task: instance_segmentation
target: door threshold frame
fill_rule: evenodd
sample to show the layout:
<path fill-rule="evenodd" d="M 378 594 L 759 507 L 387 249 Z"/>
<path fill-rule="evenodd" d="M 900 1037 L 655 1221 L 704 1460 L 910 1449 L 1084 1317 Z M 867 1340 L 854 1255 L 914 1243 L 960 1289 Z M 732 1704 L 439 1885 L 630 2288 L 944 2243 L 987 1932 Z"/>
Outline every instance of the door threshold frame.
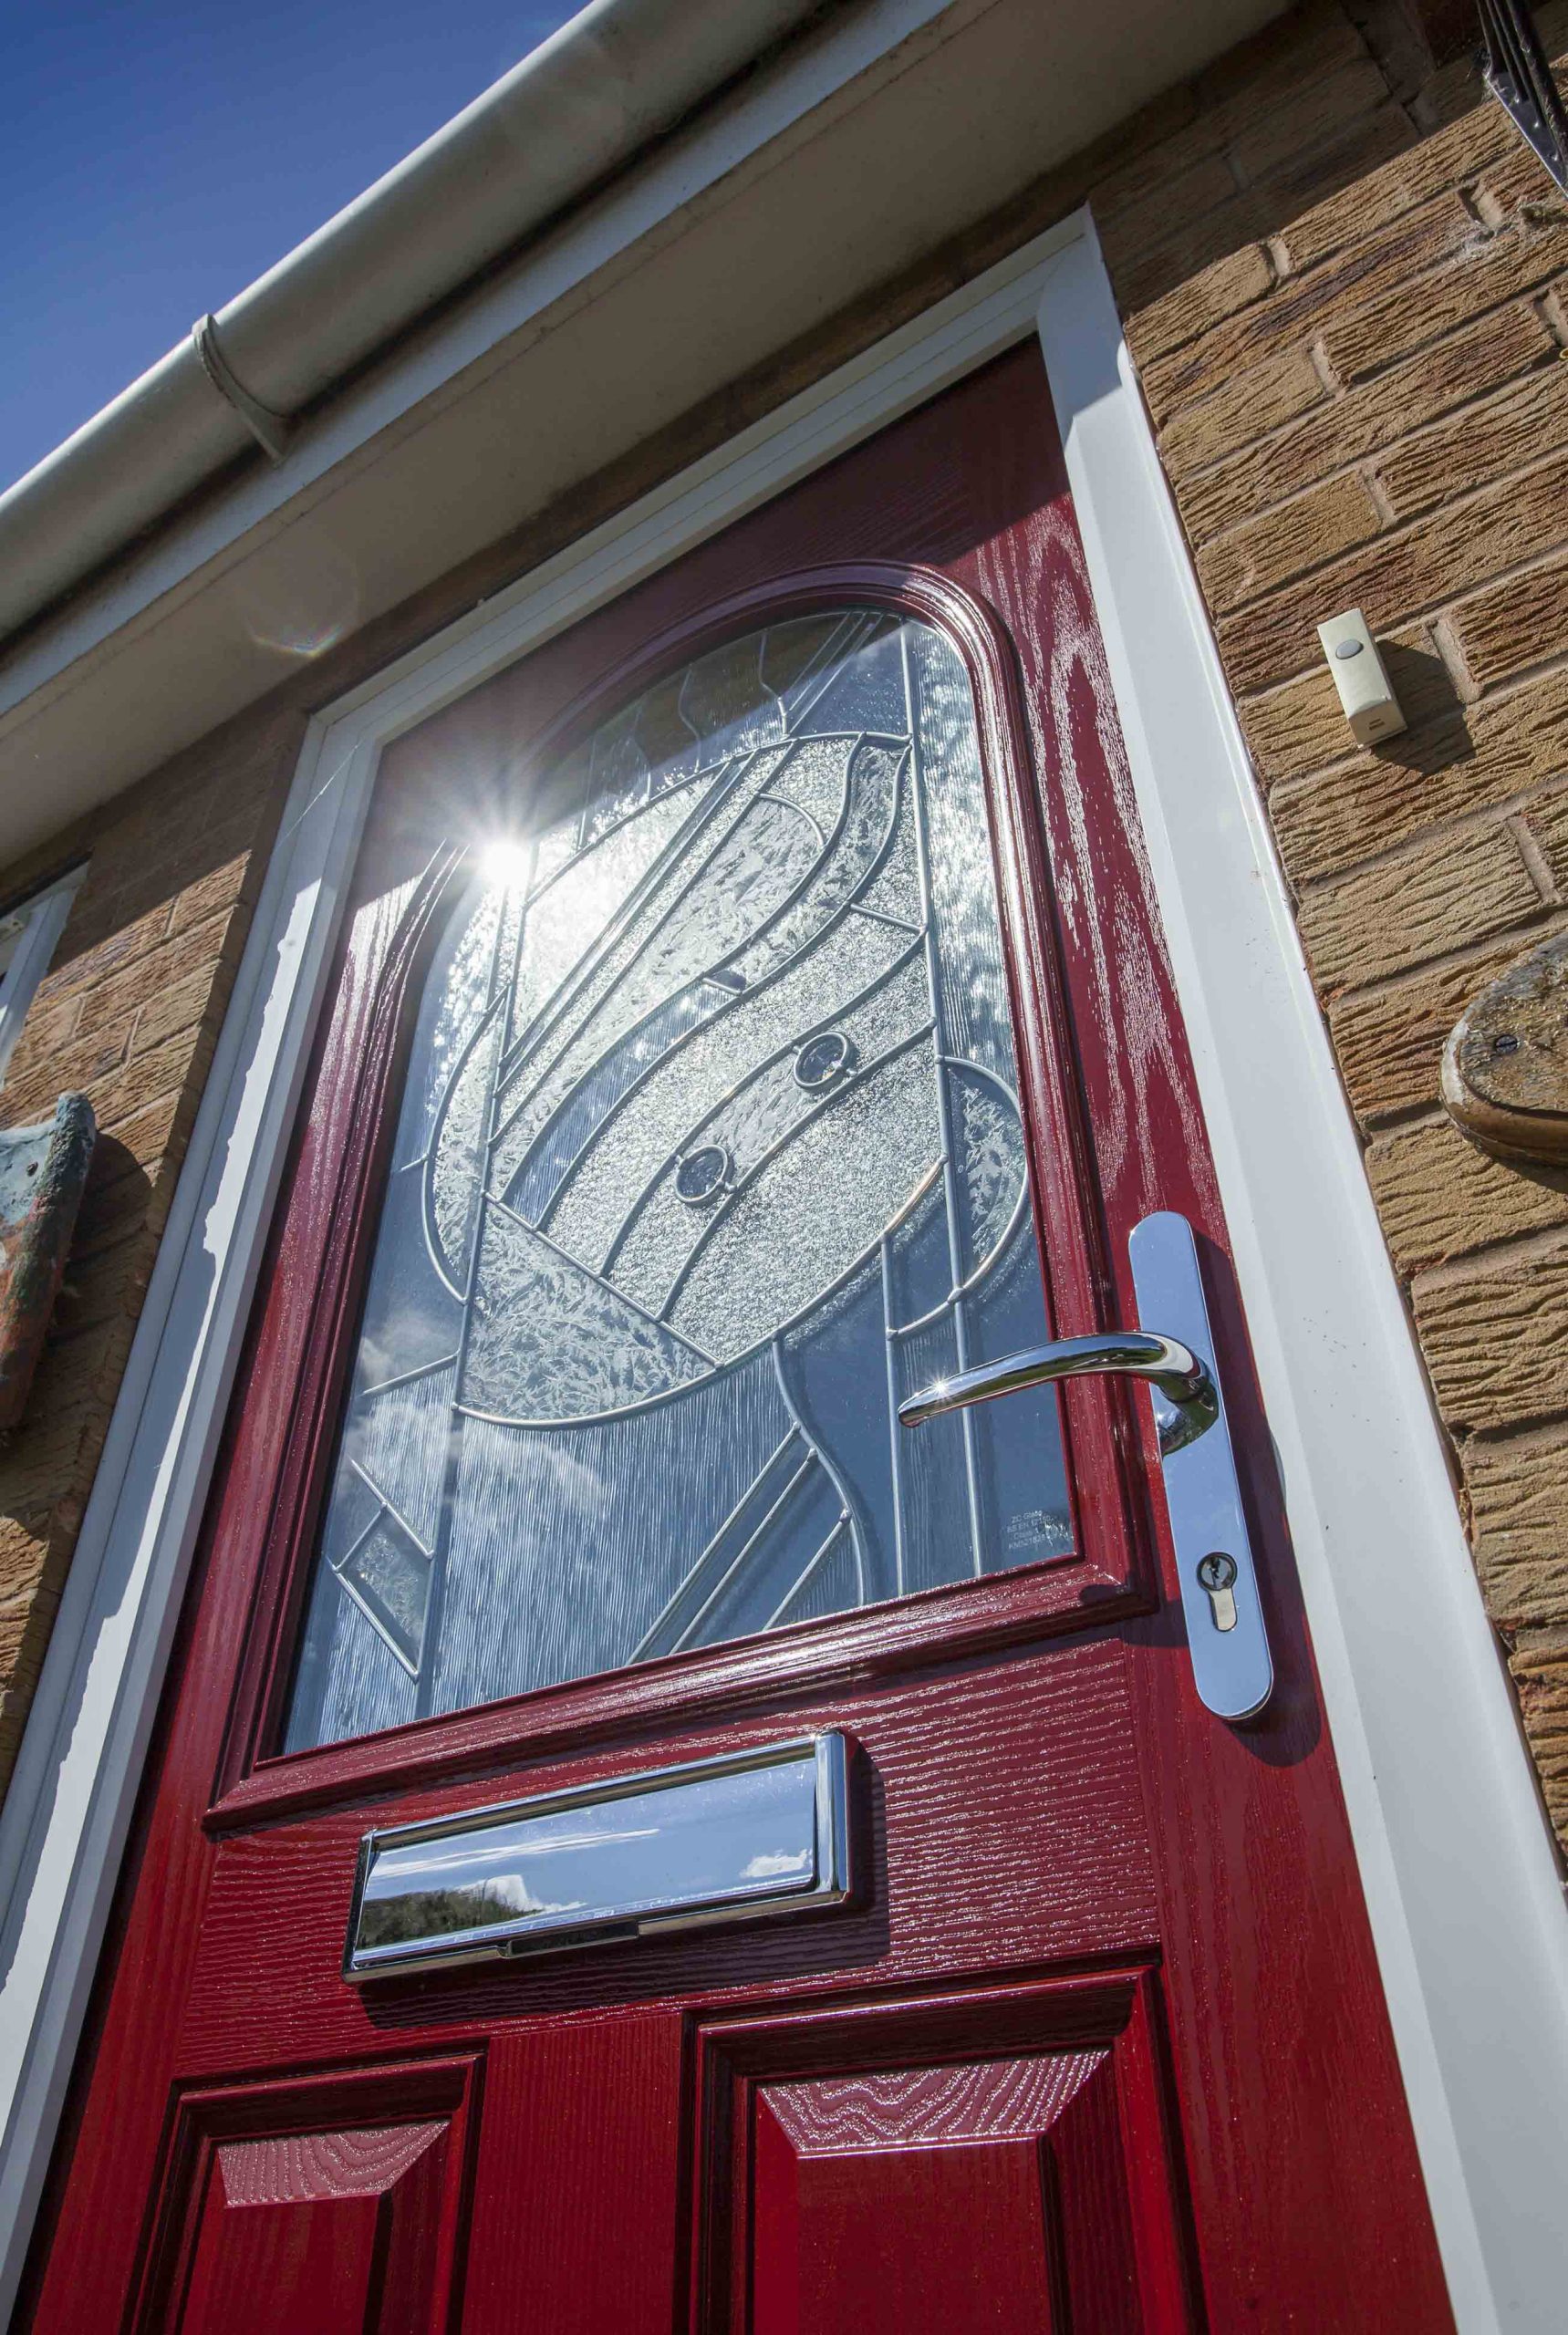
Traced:
<path fill-rule="evenodd" d="M 1285 1495 L 1326 1708 L 1397 2045 L 1459 2327 L 1468 2335 L 1556 2327 L 1568 2271 L 1556 2232 L 1568 2170 L 1568 1918 L 1537 1790 L 1462 1529 L 1432 1405 L 1196 579 L 1159 463 L 1089 213 L 1077 212 L 451 626 L 313 719 L 270 861 L 115 1410 L 0 1826 L 0 2319 L 11 2309 L 68 2084 L 378 759 L 390 740 L 981 365 L 1037 333 L 1044 357 Z"/>

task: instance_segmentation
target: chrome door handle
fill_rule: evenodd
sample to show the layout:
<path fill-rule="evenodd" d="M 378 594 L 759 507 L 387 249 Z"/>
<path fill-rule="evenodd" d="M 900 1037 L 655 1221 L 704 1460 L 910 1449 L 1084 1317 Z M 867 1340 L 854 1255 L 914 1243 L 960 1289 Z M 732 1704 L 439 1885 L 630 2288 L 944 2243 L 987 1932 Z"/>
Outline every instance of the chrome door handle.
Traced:
<path fill-rule="evenodd" d="M 956 1408 L 1039 1385 L 1102 1372 L 1133 1375 L 1149 1383 L 1196 1691 L 1206 1708 L 1232 1722 L 1261 1711 L 1272 1688 L 1272 1667 L 1222 1393 L 1212 1362 L 1213 1344 L 1192 1230 L 1181 1216 L 1161 1211 L 1144 1219 L 1130 1235 L 1129 1256 L 1141 1318 L 1171 1325 L 1060 1340 L 936 1382 L 899 1405 L 898 1418 L 909 1427 Z"/>
<path fill-rule="evenodd" d="M 909 1428 L 950 1411 L 1041 1385 L 1092 1375 L 1124 1375 L 1147 1381 L 1157 1393 L 1156 1417 L 1162 1455 L 1194 1440 L 1214 1424 L 1220 1414 L 1217 1394 L 1204 1364 L 1181 1341 L 1159 1333 L 1119 1331 L 1061 1340 L 1014 1354 L 930 1385 L 898 1406 L 899 1423 Z"/>

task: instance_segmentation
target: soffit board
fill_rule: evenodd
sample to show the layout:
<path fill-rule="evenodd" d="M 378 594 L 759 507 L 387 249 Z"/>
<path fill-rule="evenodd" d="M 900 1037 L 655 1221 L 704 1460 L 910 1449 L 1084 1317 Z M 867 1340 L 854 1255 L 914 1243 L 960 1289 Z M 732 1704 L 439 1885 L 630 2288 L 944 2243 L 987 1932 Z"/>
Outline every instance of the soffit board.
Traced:
<path fill-rule="evenodd" d="M 1267 0 L 1197 0 L 1177 11 L 1156 0 L 1041 10 L 1037 0 L 878 0 L 782 67 L 777 84 L 746 93 L 562 226 L 506 276 L 410 344 L 323 416 L 286 466 L 246 476 L 116 570 L 0 669 L 0 863 L 29 849 L 271 690 L 318 654 L 506 534 L 694 406 L 888 281 L 1272 16 Z"/>

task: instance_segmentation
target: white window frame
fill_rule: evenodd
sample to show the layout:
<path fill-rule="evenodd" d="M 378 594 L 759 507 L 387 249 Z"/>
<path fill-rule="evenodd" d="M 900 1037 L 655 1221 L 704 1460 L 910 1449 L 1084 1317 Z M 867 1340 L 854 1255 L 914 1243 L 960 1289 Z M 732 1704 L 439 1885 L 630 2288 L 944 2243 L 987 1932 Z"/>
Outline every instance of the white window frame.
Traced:
<path fill-rule="evenodd" d="M 27 1010 L 51 962 L 76 894 L 85 873 L 85 862 L 12 907 L 7 915 L 25 914 L 26 924 L 14 954 L 0 981 L 0 1086 L 4 1082 Z"/>
<path fill-rule="evenodd" d="M 388 741 L 1036 329 L 1046 361 L 1271 1424 L 1278 1445 L 1314 1642 L 1398 2051 L 1459 2323 L 1465 2335 L 1559 2329 L 1568 2279 L 1562 2205 L 1568 2185 L 1568 1925 L 1537 1794 L 1467 1550 L 1427 1389 L 1203 608 L 1162 476 L 1088 213 L 1079 213 L 601 526 L 314 720 L 269 867 L 82 1529 L 0 1832 L 0 2318 L 9 2309 L 78 2039 L 377 759 Z"/>

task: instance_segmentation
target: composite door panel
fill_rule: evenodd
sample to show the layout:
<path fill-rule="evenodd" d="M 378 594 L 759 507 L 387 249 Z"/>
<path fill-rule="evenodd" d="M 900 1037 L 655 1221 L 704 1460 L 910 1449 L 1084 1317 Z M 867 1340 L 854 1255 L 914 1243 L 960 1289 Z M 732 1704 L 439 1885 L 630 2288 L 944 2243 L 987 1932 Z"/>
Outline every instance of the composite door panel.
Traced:
<path fill-rule="evenodd" d="M 41 2331 L 265 2324 L 491 2330 L 1015 2329 L 1444 2328 L 1448 2311 L 1225 1251 L 1225 1237 L 1038 355 L 1021 348 L 400 740 L 384 756 L 107 1964 L 36 2251 L 27 2322 Z M 559 1821 L 524 1878 L 441 1865 L 441 1826 L 504 1801 L 608 1792 L 632 1776 L 832 1733 L 850 1744 L 857 1892 L 811 1914 L 347 1980 L 341 1969 L 362 1835 L 431 1825 L 448 1925 L 571 1920 L 595 1821 Z M 1196 1698 L 1146 1396 L 1101 1379 L 901 1430 L 896 1407 L 926 1381 L 1033 1342 L 1136 1322 L 1127 1239 L 1157 1209 L 1197 1228 L 1275 1653 L 1276 1691 L 1251 1726 L 1228 1727 Z M 626 1867 L 657 1897 L 660 1855 L 624 1825 Z M 764 1842 L 753 1885 L 788 1884 Z"/>

